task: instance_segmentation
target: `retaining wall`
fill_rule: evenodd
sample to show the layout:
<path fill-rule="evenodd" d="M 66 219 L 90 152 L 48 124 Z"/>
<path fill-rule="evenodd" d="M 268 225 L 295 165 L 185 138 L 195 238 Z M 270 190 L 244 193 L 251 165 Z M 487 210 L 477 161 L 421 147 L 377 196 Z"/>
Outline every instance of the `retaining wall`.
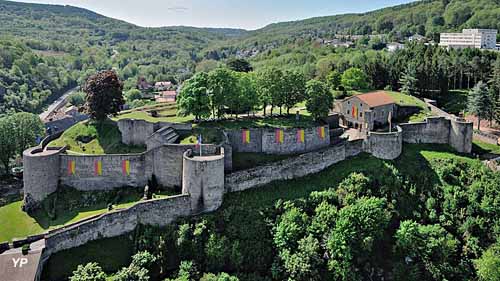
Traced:
<path fill-rule="evenodd" d="M 226 176 L 225 186 L 226 192 L 234 192 L 241 191 L 265 185 L 271 182 L 279 180 L 287 180 L 301 177 L 319 172 L 334 164 L 346 159 L 346 153 L 348 150 L 349 156 L 354 156 L 362 152 L 362 144 L 358 142 L 353 144 L 345 143 L 341 145 L 324 149 L 320 151 L 304 154 L 293 158 L 247 170 L 233 173 Z"/>
<path fill-rule="evenodd" d="M 122 143 L 129 145 L 145 145 L 150 136 L 154 134 L 158 129 L 165 127 L 171 127 L 176 130 L 181 132 L 188 131 L 192 131 L 192 125 L 188 123 L 178 123 L 160 122 L 154 123 L 143 120 L 127 119 L 122 119 L 117 122 L 118 123 L 118 127 L 122 135 Z"/>
<path fill-rule="evenodd" d="M 330 145 L 329 126 L 323 126 L 321 127 L 303 129 L 298 128 L 286 129 L 280 129 L 283 133 L 283 141 L 282 143 L 276 139 L 277 129 L 267 128 L 254 128 L 248 129 L 250 135 L 249 142 L 245 141 L 243 137 L 243 130 L 232 130 L 226 131 L 230 143 L 234 152 L 250 152 L 255 153 L 278 154 L 286 155 L 287 154 L 296 154 L 313 151 L 326 147 Z M 304 130 L 304 141 L 300 140 L 299 135 L 299 130 Z M 319 128 L 324 128 L 324 137 L 320 137 Z"/>
<path fill-rule="evenodd" d="M 57 230 L 51 231 L 46 235 L 46 254 L 49 255 L 60 251 L 77 247 L 85 244 L 91 241 L 123 235 L 132 231 L 140 224 L 160 226 L 165 226 L 169 224 L 177 218 L 191 215 L 190 203 L 190 199 L 189 195 L 182 195 L 165 199 L 153 200 L 139 203 L 129 209 L 119 210 L 107 213 L 95 218 L 66 227 Z"/>

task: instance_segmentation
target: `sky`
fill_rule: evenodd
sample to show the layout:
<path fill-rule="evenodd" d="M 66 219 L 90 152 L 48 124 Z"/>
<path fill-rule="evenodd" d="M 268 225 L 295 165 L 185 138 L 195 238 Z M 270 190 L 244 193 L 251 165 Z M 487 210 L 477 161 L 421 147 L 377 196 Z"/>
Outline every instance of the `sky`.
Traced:
<path fill-rule="evenodd" d="M 364 12 L 395 5 L 413 2 L 413 0 L 40 0 L 25 0 L 16 2 L 24 2 L 71 5 L 86 8 L 106 16 L 123 20 L 141 26 L 147 27 L 176 26 L 180 25 L 202 27 L 216 27 L 241 28 L 251 30 L 263 27 L 271 23 L 296 20 L 314 17 L 339 14 Z"/>

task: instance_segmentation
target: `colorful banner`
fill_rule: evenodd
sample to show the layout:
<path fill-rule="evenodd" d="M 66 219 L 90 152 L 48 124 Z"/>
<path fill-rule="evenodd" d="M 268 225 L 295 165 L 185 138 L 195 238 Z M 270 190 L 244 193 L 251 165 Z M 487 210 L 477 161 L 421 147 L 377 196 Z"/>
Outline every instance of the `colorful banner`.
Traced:
<path fill-rule="evenodd" d="M 242 140 L 243 144 L 249 144 L 250 142 L 250 130 L 243 130 L 242 133 Z"/>
<path fill-rule="evenodd" d="M 68 175 L 75 175 L 76 171 L 76 162 L 74 160 L 70 160 L 68 163 Z"/>
<path fill-rule="evenodd" d="M 124 175 L 126 176 L 130 176 L 130 161 L 128 160 L 124 160 L 122 163 L 122 170 Z"/>
<path fill-rule="evenodd" d="M 358 114 L 358 110 L 357 107 L 353 106 L 352 109 L 352 116 L 353 118 L 357 118 Z"/>
<path fill-rule="evenodd" d="M 284 142 L 284 131 L 281 129 L 276 129 L 275 134 L 275 139 L 276 143 L 281 144 L 285 143 Z"/>
<path fill-rule="evenodd" d="M 300 143 L 305 143 L 305 133 L 304 129 L 299 129 L 297 132 L 297 142 Z"/>
<path fill-rule="evenodd" d="M 101 160 L 97 160 L 95 161 L 94 162 L 94 172 L 95 176 L 102 176 L 102 162 Z"/>
<path fill-rule="evenodd" d="M 319 135 L 321 139 L 325 139 L 326 135 L 325 131 L 325 127 L 319 127 L 318 130 L 318 135 Z"/>

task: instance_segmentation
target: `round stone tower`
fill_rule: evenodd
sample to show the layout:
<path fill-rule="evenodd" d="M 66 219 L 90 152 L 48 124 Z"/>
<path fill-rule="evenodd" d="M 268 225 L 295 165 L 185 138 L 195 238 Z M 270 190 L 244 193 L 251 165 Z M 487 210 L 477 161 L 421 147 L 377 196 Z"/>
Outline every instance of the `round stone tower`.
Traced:
<path fill-rule="evenodd" d="M 209 212 L 218 209 L 222 204 L 224 192 L 224 148 L 221 146 L 219 155 L 211 155 L 199 157 L 193 155 L 191 150 L 184 153 L 183 162 L 183 173 L 182 190 L 183 194 L 189 194 L 191 198 L 191 208 L 193 213 Z"/>
<path fill-rule="evenodd" d="M 60 173 L 60 155 L 62 150 L 60 148 L 53 150 L 36 147 L 34 148 L 30 148 L 23 152 L 23 158 L 24 170 L 23 174 L 24 190 L 24 210 L 29 211 L 37 208 L 43 199 L 57 190 Z"/>

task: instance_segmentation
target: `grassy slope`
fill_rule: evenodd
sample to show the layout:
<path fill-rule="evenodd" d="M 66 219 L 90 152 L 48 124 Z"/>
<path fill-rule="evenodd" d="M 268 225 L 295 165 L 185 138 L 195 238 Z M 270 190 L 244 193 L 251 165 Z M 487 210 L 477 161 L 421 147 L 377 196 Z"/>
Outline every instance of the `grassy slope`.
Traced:
<path fill-rule="evenodd" d="M 85 218 L 102 214 L 107 212 L 108 200 L 103 199 L 88 207 L 81 207 L 69 209 L 67 204 L 72 205 L 71 201 L 79 201 L 84 196 L 79 192 L 72 193 L 68 192 L 58 199 L 59 204 L 60 208 L 56 211 L 57 215 L 56 219 L 51 219 L 44 209 L 38 210 L 31 216 L 22 211 L 22 201 L 14 202 L 0 208 L 0 242 L 5 241 L 10 241 L 14 238 L 22 238 L 31 235 L 39 234 L 48 230 L 55 229 L 73 223 L 77 222 Z M 123 193 L 116 204 L 113 204 L 114 209 L 128 208 L 134 205 L 142 199 L 142 194 L 139 192 L 131 191 Z M 155 195 L 155 198 L 164 198 L 170 194 L 161 192 L 159 195 Z"/>
<path fill-rule="evenodd" d="M 472 163 L 478 160 L 455 154 L 448 146 L 438 145 L 406 145 L 402 156 L 394 161 L 385 161 L 363 154 L 332 166 L 321 173 L 294 180 L 274 182 L 264 187 L 243 192 L 229 194 L 225 196 L 223 206 L 216 212 L 202 216 L 212 221 L 217 221 L 224 217 L 229 228 L 225 234 L 229 239 L 233 236 L 241 240 L 249 241 L 248 245 L 260 245 L 257 247 L 271 250 L 272 246 L 262 247 L 266 243 L 253 235 L 258 232 L 268 233 L 268 227 L 263 218 L 263 213 L 265 209 L 273 206 L 278 199 L 288 200 L 304 198 L 314 191 L 319 191 L 334 187 L 350 174 L 354 172 L 365 172 L 369 174 L 378 174 L 383 170 L 387 169 L 386 163 L 392 163 L 401 173 L 412 181 L 423 183 L 432 186 L 438 179 L 434 171 L 439 163 L 435 160 L 451 158 Z M 117 250 L 112 261 L 104 256 L 114 249 L 114 239 L 91 242 L 88 247 L 81 247 L 59 253 L 53 256 L 49 262 L 48 270 L 58 274 L 59 276 L 70 273 L 78 264 L 93 261 L 97 261 L 110 271 L 120 269 L 115 264 L 114 260 L 125 260 L 130 254 L 124 250 Z M 127 249 L 133 243 L 129 242 L 128 246 L 124 244 L 123 249 Z M 422 171 L 419 175 L 415 175 L 415 169 Z M 242 249 L 243 252 L 256 250 L 255 249 Z M 264 257 L 272 253 L 259 253 Z M 58 266 L 64 261 L 64 269 Z M 225 217 L 230 213 L 231 217 Z M 56 268 L 61 270 L 55 272 Z M 423 172 L 426 176 L 422 177 Z"/>
<path fill-rule="evenodd" d="M 71 152 L 89 154 L 111 154 L 134 153 L 139 153 L 145 151 L 146 148 L 134 146 L 128 146 L 121 143 L 121 134 L 117 126 L 113 123 L 108 121 L 102 124 L 96 124 L 88 122 L 79 123 L 69 129 L 58 139 L 50 143 L 49 146 L 63 146 L 67 145 L 69 146 L 68 150 Z M 87 137 L 93 140 L 85 144 L 78 139 L 83 137 Z"/>

